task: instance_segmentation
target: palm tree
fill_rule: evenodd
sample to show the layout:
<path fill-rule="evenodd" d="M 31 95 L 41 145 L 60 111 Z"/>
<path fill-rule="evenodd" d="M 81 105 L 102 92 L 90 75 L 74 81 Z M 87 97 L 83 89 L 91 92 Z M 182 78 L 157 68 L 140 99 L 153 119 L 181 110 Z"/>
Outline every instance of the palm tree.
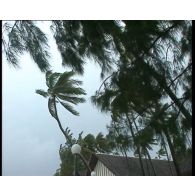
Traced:
<path fill-rule="evenodd" d="M 153 130 L 155 135 L 158 137 L 158 141 L 160 141 L 160 144 L 165 148 L 166 143 L 167 143 L 172 157 L 175 168 L 177 175 L 181 175 L 181 171 L 179 165 L 179 160 L 177 156 L 177 151 L 183 152 L 183 156 L 185 153 L 185 148 L 186 150 L 185 142 L 184 144 L 185 139 L 181 138 L 181 132 L 178 127 L 178 122 L 176 117 L 177 113 L 172 112 L 174 111 L 169 111 L 165 110 L 166 105 L 162 106 L 164 107 L 158 106 L 160 107 L 156 107 L 155 113 L 151 116 L 149 124 L 146 126 L 148 127 L 150 126 Z M 179 139 L 179 146 L 174 143 L 176 141 L 178 142 Z M 166 153 L 166 148 L 165 151 Z M 182 147 L 182 151 L 181 149 Z"/>
<path fill-rule="evenodd" d="M 157 174 L 150 155 L 149 150 L 153 150 L 152 149 L 151 145 L 156 145 L 155 140 L 153 137 L 153 136 L 150 130 L 145 131 L 145 129 L 143 130 L 139 130 L 135 120 L 133 120 L 134 125 L 136 130 L 135 140 L 140 146 L 141 154 L 144 154 L 145 157 L 148 157 L 149 161 L 153 171 L 154 175 L 156 176 Z M 149 174 L 149 170 L 148 168 L 148 172 Z M 133 115 L 132 118 L 134 118 Z M 147 163 L 147 160 L 146 161 Z M 147 165 L 148 167 L 148 164 Z"/>
<path fill-rule="evenodd" d="M 160 141 L 159 139 L 160 142 L 161 140 L 161 147 L 159 151 L 158 150 L 159 159 L 161 155 L 162 156 L 165 156 L 166 155 L 168 162 L 170 170 L 172 175 L 174 175 L 172 166 L 171 165 L 170 159 L 166 145 L 166 143 L 163 135 L 162 132 L 159 136 Z"/>
<path fill-rule="evenodd" d="M 36 90 L 36 93 L 46 98 L 48 98 L 48 108 L 50 113 L 57 121 L 60 128 L 66 139 L 70 143 L 71 143 L 70 134 L 70 129 L 69 131 L 67 127 L 65 131 L 62 126 L 58 116 L 56 103 L 60 103 L 60 105 L 61 105 L 72 114 L 78 116 L 79 114 L 72 106 L 71 104 L 77 105 L 78 103 L 82 103 L 86 100 L 82 97 L 78 97 L 78 96 L 86 94 L 84 90 L 78 86 L 82 84 L 82 82 L 77 80 L 72 79 L 72 77 L 76 74 L 72 71 L 61 73 L 52 73 L 52 71 L 47 71 L 46 74 L 46 84 L 49 90 L 45 91 L 40 89 Z"/>

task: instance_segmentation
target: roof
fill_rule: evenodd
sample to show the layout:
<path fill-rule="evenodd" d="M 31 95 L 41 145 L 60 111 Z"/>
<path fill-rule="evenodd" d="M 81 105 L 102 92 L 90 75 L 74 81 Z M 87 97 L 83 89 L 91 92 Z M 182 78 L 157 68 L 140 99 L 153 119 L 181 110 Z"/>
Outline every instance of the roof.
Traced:
<path fill-rule="evenodd" d="M 181 160 L 180 167 L 182 175 L 187 176 L 193 175 L 192 174 L 192 156 L 189 156 L 188 158 L 182 161 Z"/>
<path fill-rule="evenodd" d="M 102 162 L 107 168 L 117 176 L 141 176 L 142 174 L 139 159 L 140 158 L 130 157 L 127 158 L 122 156 L 117 156 L 105 154 L 93 154 L 91 157 L 90 162 L 89 164 L 92 170 L 94 169 L 98 160 Z M 176 175 L 176 171 L 175 171 L 173 162 L 171 161 L 169 166 L 169 162 L 165 160 L 153 159 L 152 158 L 152 163 L 156 172 L 156 175 L 161 176 L 165 176 Z M 142 159 L 145 172 L 146 176 L 154 175 L 154 171 L 148 159 Z M 171 168 L 170 170 L 170 166 L 171 164 Z M 172 168 L 172 173 L 171 171 Z"/>

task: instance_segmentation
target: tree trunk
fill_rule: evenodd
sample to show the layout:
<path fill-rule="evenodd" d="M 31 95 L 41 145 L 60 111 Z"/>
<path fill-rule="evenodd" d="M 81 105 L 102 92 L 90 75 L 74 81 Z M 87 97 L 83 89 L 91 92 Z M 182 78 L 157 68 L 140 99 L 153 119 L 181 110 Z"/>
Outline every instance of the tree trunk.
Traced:
<path fill-rule="evenodd" d="M 142 58 L 140 58 L 134 51 L 133 54 L 136 58 L 136 62 L 137 61 L 141 64 L 143 64 L 143 66 L 147 67 L 148 71 L 149 69 L 149 75 L 150 73 L 153 77 L 158 83 L 161 88 L 164 89 L 167 94 L 172 100 L 178 108 L 188 121 L 191 125 L 192 121 L 192 117 L 188 111 L 184 106 L 178 99 L 175 94 L 174 94 L 169 86 L 168 86 L 166 81 L 164 77 L 160 74 L 152 67 L 148 64 L 144 62 Z"/>
<path fill-rule="evenodd" d="M 56 114 L 56 118 L 55 118 L 57 121 L 60 128 L 60 129 L 64 135 L 67 141 L 69 141 L 70 144 L 72 144 L 72 142 L 67 133 L 63 128 L 59 119 L 57 111 L 56 102 L 55 95 L 54 97 L 54 105 Z"/>
<path fill-rule="evenodd" d="M 129 174 L 130 176 L 130 167 L 127 154 L 125 149 L 126 148 L 122 147 L 125 155 L 126 162 L 128 167 Z"/>
<path fill-rule="evenodd" d="M 148 172 L 148 176 L 150 176 L 150 169 L 148 163 L 147 155 L 145 153 L 144 157 L 145 155 L 145 159 Z"/>
<path fill-rule="evenodd" d="M 176 96 L 168 86 L 165 80 L 165 78 L 164 80 L 160 74 L 159 74 L 154 70 L 152 70 L 153 77 L 154 77 L 159 84 L 166 92 L 178 108 L 188 121 L 190 124 L 192 121 L 192 117 L 185 107 L 184 106 L 178 99 Z"/>
<path fill-rule="evenodd" d="M 148 148 L 144 148 L 146 152 L 151 165 L 155 176 L 156 176 L 156 171 L 154 167 L 149 153 L 147 149 Z M 139 134 L 139 131 L 136 123 L 135 120 L 133 120 L 135 126 L 138 134 Z M 132 116 L 134 118 L 133 113 Z"/>
<path fill-rule="evenodd" d="M 170 169 L 172 175 L 174 175 L 173 172 L 170 160 L 166 146 L 163 135 L 161 134 L 163 144 L 166 154 L 169 165 Z"/>
<path fill-rule="evenodd" d="M 127 163 L 129 174 L 130 176 L 130 167 L 127 154 L 125 149 L 122 145 L 121 148 L 121 150 L 123 150 L 125 158 Z M 118 135 L 119 137 L 119 131 L 118 131 L 114 120 L 113 119 L 114 124 L 114 128 L 116 132 Z"/>
<path fill-rule="evenodd" d="M 145 176 L 145 173 L 142 159 L 139 145 L 135 146 L 137 147 L 137 151 L 138 151 L 139 158 L 141 169 L 143 176 Z M 128 113 L 125 113 L 127 119 L 129 124 L 130 129 L 133 139 L 134 141 L 135 139 L 135 135 L 132 128 L 131 122 L 129 118 Z M 135 141 L 134 142 L 135 144 Z"/>
<path fill-rule="evenodd" d="M 166 137 L 167 141 L 168 144 L 170 149 L 173 160 L 177 174 L 179 177 L 181 175 L 180 168 L 179 167 L 175 153 L 174 147 L 173 147 L 171 139 L 168 132 L 166 131 L 168 130 L 165 130 L 163 131 Z"/>
<path fill-rule="evenodd" d="M 137 61 L 144 66 L 147 67 L 148 70 L 150 70 L 150 73 L 153 77 L 158 83 L 166 92 L 181 112 L 189 122 L 191 125 L 192 121 L 192 117 L 188 111 L 182 104 L 178 99 L 174 93 L 172 92 L 171 88 L 167 85 L 166 81 L 162 75 L 158 73 L 155 69 L 148 64 L 144 62 L 144 55 L 148 53 L 151 48 L 155 45 L 158 40 L 164 36 L 165 36 L 173 29 L 178 26 L 179 22 L 173 24 L 173 25 L 169 27 L 157 37 L 148 49 L 149 50 L 145 51 L 144 52 L 140 57 L 137 52 L 136 52 L 132 49 L 129 51 L 127 50 L 128 53 L 126 53 L 130 60 L 131 59 L 132 59 L 131 53 L 133 54 L 136 59 L 135 62 Z M 124 46 L 124 47 L 128 48 L 129 46 L 126 41 L 120 40 Z M 128 21 L 124 20 L 123 21 L 128 27 Z M 117 35 L 116 36 L 117 38 Z"/>
<path fill-rule="evenodd" d="M 154 173 L 154 176 L 157 176 L 156 171 L 152 162 L 152 160 L 150 155 L 147 149 L 146 148 L 147 155 L 149 160 Z"/>

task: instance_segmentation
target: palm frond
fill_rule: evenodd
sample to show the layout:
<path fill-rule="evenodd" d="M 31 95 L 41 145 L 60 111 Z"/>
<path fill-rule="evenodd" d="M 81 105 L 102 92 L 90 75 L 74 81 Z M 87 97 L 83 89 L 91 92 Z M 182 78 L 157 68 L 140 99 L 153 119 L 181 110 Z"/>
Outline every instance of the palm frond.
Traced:
<path fill-rule="evenodd" d="M 83 88 L 78 87 L 74 87 L 62 86 L 57 86 L 59 87 L 55 87 L 53 90 L 53 93 L 57 94 L 59 93 L 71 95 L 86 95 L 85 90 L 81 89 Z"/>
<path fill-rule="evenodd" d="M 85 99 L 83 98 L 72 96 L 67 96 L 58 94 L 57 97 L 59 97 L 61 99 L 71 103 L 75 104 L 75 105 L 79 103 L 84 103 L 85 101 Z"/>
<path fill-rule="evenodd" d="M 79 113 L 75 110 L 74 110 L 72 106 L 64 102 L 61 102 L 60 100 L 61 105 L 65 106 L 63 107 L 65 108 L 74 115 L 80 116 L 79 115 Z"/>
<path fill-rule="evenodd" d="M 49 84 L 50 88 L 53 88 L 56 84 L 59 78 L 62 74 L 60 73 L 55 73 L 57 72 L 50 74 L 49 79 Z"/>
<path fill-rule="evenodd" d="M 50 114 L 55 118 L 56 118 L 56 114 L 55 105 L 55 99 L 53 98 L 49 98 L 48 102 L 48 106 Z"/>
<path fill-rule="evenodd" d="M 51 73 L 52 75 L 52 71 L 50 69 L 48 72 L 47 70 L 45 77 L 46 75 L 46 84 L 49 88 L 50 86 L 49 80 Z"/>
<path fill-rule="evenodd" d="M 62 74 L 61 75 L 58 80 L 56 84 L 56 86 L 60 86 L 65 84 L 66 82 L 70 80 L 71 77 L 75 75 L 76 74 L 72 71 L 68 71 L 70 72 L 65 72 Z"/>
<path fill-rule="evenodd" d="M 35 91 L 36 93 L 46 98 L 46 96 L 47 98 L 49 94 L 43 90 L 39 89 Z"/>
<path fill-rule="evenodd" d="M 78 85 L 76 86 L 81 85 L 82 85 L 83 82 L 78 80 L 71 79 L 70 81 L 69 79 L 67 83 L 71 85 Z"/>

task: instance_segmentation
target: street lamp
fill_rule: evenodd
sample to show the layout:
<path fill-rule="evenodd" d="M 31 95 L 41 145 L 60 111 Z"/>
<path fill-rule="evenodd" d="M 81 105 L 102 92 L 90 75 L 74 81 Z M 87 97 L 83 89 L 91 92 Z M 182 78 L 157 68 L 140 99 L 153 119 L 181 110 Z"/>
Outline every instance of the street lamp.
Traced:
<path fill-rule="evenodd" d="M 87 162 L 83 156 L 82 157 L 81 150 L 81 146 L 79 144 L 75 144 L 71 147 L 71 151 L 74 156 L 75 156 L 74 163 L 74 175 L 75 177 L 78 173 L 77 172 L 77 156 L 79 156 L 82 160 L 85 165 L 90 173 L 92 174 L 92 173 L 94 174 L 91 170 Z"/>
<path fill-rule="evenodd" d="M 81 146 L 78 144 L 74 144 L 71 149 L 72 154 L 80 154 L 81 150 Z"/>
<path fill-rule="evenodd" d="M 96 176 L 96 172 L 94 171 L 92 171 L 91 174 L 91 176 Z"/>

